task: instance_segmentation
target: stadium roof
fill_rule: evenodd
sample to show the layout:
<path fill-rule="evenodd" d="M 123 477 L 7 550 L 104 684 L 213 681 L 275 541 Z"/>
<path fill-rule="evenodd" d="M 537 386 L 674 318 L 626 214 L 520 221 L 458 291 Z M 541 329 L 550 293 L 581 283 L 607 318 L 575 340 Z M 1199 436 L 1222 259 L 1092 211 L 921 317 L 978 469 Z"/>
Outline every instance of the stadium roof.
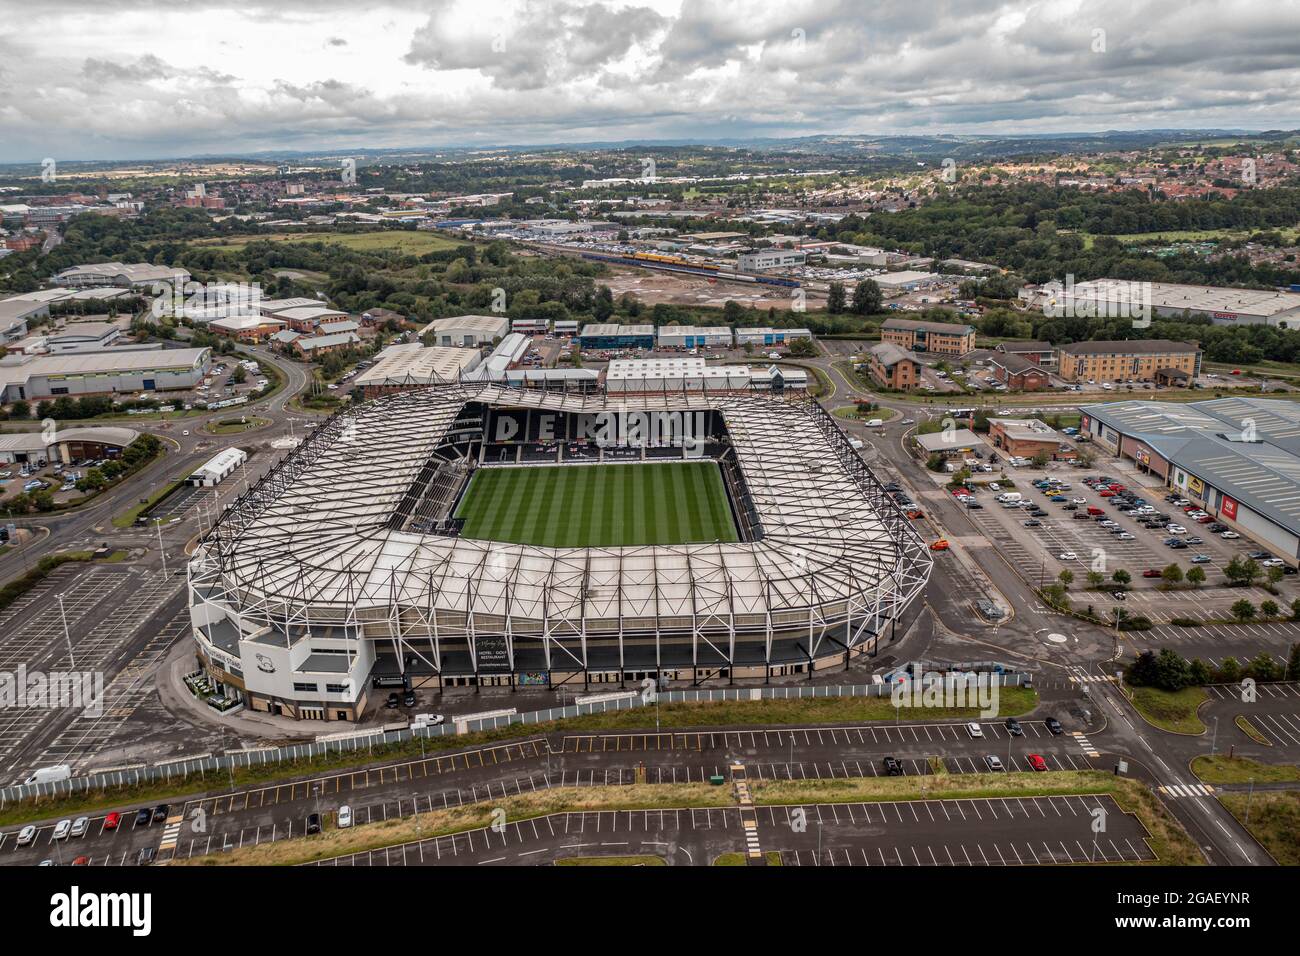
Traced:
<path fill-rule="evenodd" d="M 471 370 L 482 360 L 478 349 L 451 347 L 423 347 L 419 342 L 389 346 L 374 364 L 356 377 L 355 386 L 359 388 L 388 385 L 425 384 L 440 384 L 456 381 L 461 372 Z"/>
<path fill-rule="evenodd" d="M 740 396 L 645 396 L 608 403 L 607 398 L 488 385 L 432 388 L 389 396 L 333 417 L 229 510 L 196 552 L 189 569 L 195 589 L 239 606 L 252 620 L 291 617 L 313 623 L 384 627 L 400 613 L 404 638 L 417 628 L 471 627 L 538 638 L 692 631 L 725 641 L 740 632 L 771 635 L 777 628 L 823 630 L 837 620 L 859 626 L 899 608 L 923 587 L 933 563 L 925 543 L 856 456 L 835 423 L 809 403 Z M 468 402 L 560 412 L 717 411 L 725 422 L 763 533 L 755 541 L 674 545 L 559 549 L 398 530 L 399 508 Z"/>

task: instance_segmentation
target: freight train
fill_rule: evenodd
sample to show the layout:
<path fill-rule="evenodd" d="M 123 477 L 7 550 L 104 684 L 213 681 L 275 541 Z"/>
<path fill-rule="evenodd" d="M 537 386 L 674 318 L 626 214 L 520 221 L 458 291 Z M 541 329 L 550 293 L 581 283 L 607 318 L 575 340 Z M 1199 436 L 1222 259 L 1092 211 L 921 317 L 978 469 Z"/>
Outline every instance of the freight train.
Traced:
<path fill-rule="evenodd" d="M 741 272 L 714 264 L 698 263 L 676 256 L 662 254 L 638 252 L 624 255 L 610 253 L 582 252 L 582 257 L 591 260 L 643 267 L 730 281 L 758 283 L 798 289 L 800 282 L 792 278 Z"/>

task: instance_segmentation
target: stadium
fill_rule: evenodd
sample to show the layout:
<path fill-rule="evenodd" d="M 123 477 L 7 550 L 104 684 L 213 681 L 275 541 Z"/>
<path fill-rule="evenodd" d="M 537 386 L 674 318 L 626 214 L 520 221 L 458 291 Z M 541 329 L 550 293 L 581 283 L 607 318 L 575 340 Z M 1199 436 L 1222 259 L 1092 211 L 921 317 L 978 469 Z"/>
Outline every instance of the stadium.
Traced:
<path fill-rule="evenodd" d="M 493 685 L 587 688 L 659 678 L 698 683 L 810 673 L 873 650 L 928 581 L 932 562 L 926 545 L 820 405 L 802 396 L 688 393 L 614 396 L 459 383 L 386 396 L 333 415 L 232 505 L 198 545 L 189 565 L 190 611 L 199 660 L 222 694 L 255 710 L 309 719 L 355 720 L 377 689 Z"/>

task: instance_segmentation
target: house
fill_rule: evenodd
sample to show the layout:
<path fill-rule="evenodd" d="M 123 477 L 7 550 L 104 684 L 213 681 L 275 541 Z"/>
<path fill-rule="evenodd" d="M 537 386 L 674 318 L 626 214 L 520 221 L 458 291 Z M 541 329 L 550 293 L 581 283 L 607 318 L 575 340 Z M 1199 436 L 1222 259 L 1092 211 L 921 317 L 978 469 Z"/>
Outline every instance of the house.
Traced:
<path fill-rule="evenodd" d="M 995 378 L 1009 389 L 1017 391 L 1035 391 L 1050 387 L 1050 375 L 1046 370 L 1027 358 L 1015 353 L 1005 354 L 994 352 L 989 359 L 989 366 Z"/>
<path fill-rule="evenodd" d="M 921 363 L 908 351 L 892 343 L 882 342 L 868 348 L 866 355 L 867 370 L 871 378 L 882 387 L 902 391 L 912 390 L 919 383 Z"/>
<path fill-rule="evenodd" d="M 897 318 L 889 318 L 881 326 L 881 337 L 883 342 L 894 344 L 905 350 L 955 356 L 963 356 L 975 349 L 975 330 L 973 326 L 953 323 L 945 323 Z"/>

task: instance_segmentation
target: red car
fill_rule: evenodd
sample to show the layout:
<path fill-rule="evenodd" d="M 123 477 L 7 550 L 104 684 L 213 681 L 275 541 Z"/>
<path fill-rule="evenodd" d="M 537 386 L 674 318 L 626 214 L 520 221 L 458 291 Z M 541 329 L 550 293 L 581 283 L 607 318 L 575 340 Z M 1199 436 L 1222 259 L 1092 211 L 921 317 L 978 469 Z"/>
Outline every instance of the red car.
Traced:
<path fill-rule="evenodd" d="M 1125 490 L 1125 486 L 1123 484 L 1116 482 L 1117 483 L 1112 483 L 1108 486 L 1110 491 L 1120 492 Z"/>
<path fill-rule="evenodd" d="M 103 826 L 103 830 L 114 830 L 118 828 L 121 818 L 121 814 L 117 811 L 108 813 L 105 818 Z"/>
<path fill-rule="evenodd" d="M 1143 571 L 1143 578 L 1158 578 L 1162 576 L 1162 571 L 1159 569 L 1150 568 Z"/>
<path fill-rule="evenodd" d="M 1048 767 L 1043 757 L 1037 754 L 1028 754 L 1027 760 L 1032 769 L 1039 772 L 1047 771 Z"/>
<path fill-rule="evenodd" d="M 85 856 L 79 856 L 72 861 L 72 866 L 85 866 L 89 865 L 89 858 Z"/>
<path fill-rule="evenodd" d="M 1109 490 L 1105 490 L 1100 492 L 1100 498 L 1111 498 L 1116 496 L 1116 492 Z"/>
<path fill-rule="evenodd" d="M 1213 516 L 1207 514 L 1201 517 L 1196 519 L 1198 523 L 1205 524 L 1211 523 L 1215 520 Z"/>

